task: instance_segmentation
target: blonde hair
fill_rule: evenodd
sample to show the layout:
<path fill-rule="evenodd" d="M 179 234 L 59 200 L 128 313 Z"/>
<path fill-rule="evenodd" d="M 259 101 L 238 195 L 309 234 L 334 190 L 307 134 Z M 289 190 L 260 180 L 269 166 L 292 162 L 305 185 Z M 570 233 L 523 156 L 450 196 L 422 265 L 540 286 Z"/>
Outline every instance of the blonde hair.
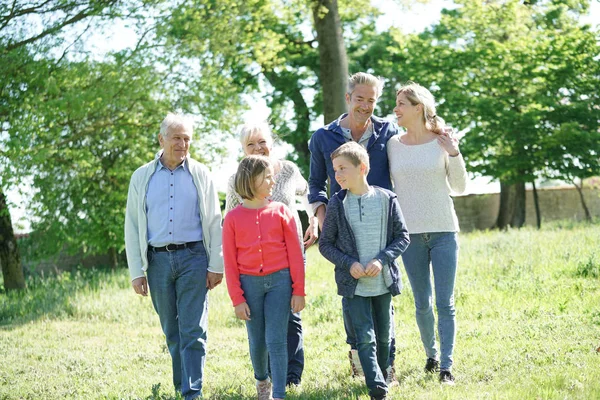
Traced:
<path fill-rule="evenodd" d="M 256 197 L 255 184 L 256 178 L 262 175 L 268 168 L 272 166 L 268 158 L 264 156 L 254 155 L 249 155 L 242 159 L 238 167 L 235 177 L 235 191 L 244 199 L 251 200 Z"/>
<path fill-rule="evenodd" d="M 347 93 L 350 97 L 355 89 L 357 85 L 365 85 L 377 88 L 377 98 L 379 98 L 383 92 L 384 82 L 382 78 L 373 75 L 368 73 L 363 72 L 359 72 L 350 76 L 348 80 L 348 89 Z"/>
<path fill-rule="evenodd" d="M 423 119 L 426 129 L 438 134 L 442 133 L 445 123 L 443 119 L 436 114 L 435 98 L 428 89 L 414 82 L 409 81 L 397 90 L 396 97 L 400 94 L 404 94 L 410 103 L 414 106 L 419 104 L 423 105 Z"/>
<path fill-rule="evenodd" d="M 364 147 L 353 141 L 344 143 L 331 153 L 331 159 L 332 161 L 337 158 L 342 156 L 348 159 L 353 166 L 358 166 L 362 164 L 366 165 L 365 175 L 368 175 L 370 168 L 370 163 L 368 154 Z"/>

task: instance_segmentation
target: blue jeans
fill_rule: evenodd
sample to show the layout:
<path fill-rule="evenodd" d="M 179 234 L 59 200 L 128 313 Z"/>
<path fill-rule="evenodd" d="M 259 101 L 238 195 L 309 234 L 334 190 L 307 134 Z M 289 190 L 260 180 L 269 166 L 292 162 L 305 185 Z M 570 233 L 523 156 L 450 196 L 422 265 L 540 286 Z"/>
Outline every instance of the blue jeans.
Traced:
<path fill-rule="evenodd" d="M 198 242 L 190 247 L 172 252 L 162 252 L 148 251 L 149 266 L 147 272 L 147 277 L 153 306 L 158 314 L 172 360 L 173 382 L 176 390 L 180 391 L 186 400 L 202 397 L 203 371 L 206 355 L 205 345 L 207 340 L 208 312 L 206 280 L 208 262 L 203 242 Z"/>
<path fill-rule="evenodd" d="M 273 385 L 273 398 L 285 398 L 285 392 L 287 369 L 287 335 L 289 315 L 291 307 L 292 283 L 289 269 L 284 269 L 265 276 L 240 275 L 240 280 L 246 302 L 250 309 L 250 321 L 245 321 L 248 334 L 250 355 L 254 371 L 255 380 L 266 380 L 269 375 L 269 363 Z"/>
<path fill-rule="evenodd" d="M 352 349 L 357 350 L 357 341 L 356 337 L 349 313 L 347 301 L 347 297 L 342 297 L 342 306 L 344 327 L 346 335 L 346 343 L 350 345 Z M 388 366 L 394 366 L 396 348 L 395 343 L 395 328 L 394 317 L 395 309 L 392 303 L 391 310 L 391 339 Z"/>
<path fill-rule="evenodd" d="M 378 296 L 368 297 L 356 296 L 346 299 L 350 319 L 356 335 L 358 353 L 365 377 L 370 396 L 378 398 L 383 396 L 387 393 L 387 389 L 385 372 L 387 368 L 390 350 L 392 313 L 391 308 L 391 293 Z"/>
<path fill-rule="evenodd" d="M 302 322 L 300 313 L 294 313 L 290 312 L 288 323 L 287 336 L 288 359 L 287 382 L 300 382 L 302 376 L 304 365 L 304 352 L 303 341 Z"/>
<path fill-rule="evenodd" d="M 450 370 L 453 363 L 453 353 L 456 331 L 454 292 L 459 249 L 457 232 L 440 232 L 434 233 L 410 234 L 410 245 L 402 255 L 403 262 L 413 291 L 416 310 L 416 319 L 425 351 L 428 358 L 438 359 L 435 337 L 435 319 L 433 311 L 433 300 L 431 278 L 432 270 L 435 288 L 435 298 L 438 315 L 438 332 L 440 343 L 440 369 L 445 370 Z"/>

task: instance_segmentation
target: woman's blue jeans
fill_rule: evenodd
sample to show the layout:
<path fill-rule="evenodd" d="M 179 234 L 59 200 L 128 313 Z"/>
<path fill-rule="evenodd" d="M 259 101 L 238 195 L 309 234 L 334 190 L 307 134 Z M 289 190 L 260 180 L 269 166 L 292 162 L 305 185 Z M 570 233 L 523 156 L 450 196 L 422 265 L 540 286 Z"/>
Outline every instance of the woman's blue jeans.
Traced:
<path fill-rule="evenodd" d="M 387 388 L 385 372 L 387 368 L 390 349 L 392 312 L 391 307 L 391 293 L 378 296 L 368 297 L 356 296 L 346 299 L 347 306 L 356 337 L 358 353 L 365 377 L 366 384 L 369 390 L 369 395 L 376 398 L 383 397 L 387 392 Z"/>
<path fill-rule="evenodd" d="M 147 278 L 153 305 L 158 314 L 172 360 L 173 382 L 176 390 L 180 391 L 186 400 L 202 396 L 203 372 L 205 363 L 208 320 L 208 306 L 206 282 L 208 261 L 203 243 L 198 242 L 187 248 L 169 252 L 148 251 L 149 266 L 147 272 Z"/>
<path fill-rule="evenodd" d="M 249 343 L 250 355 L 256 380 L 266 380 L 269 375 L 269 362 L 273 386 L 273 398 L 285 398 L 285 390 L 288 360 L 287 351 L 287 340 L 288 322 L 291 305 L 292 284 L 289 269 L 284 269 L 265 276 L 239 275 L 245 299 L 250 309 L 250 321 L 246 321 Z"/>
<path fill-rule="evenodd" d="M 403 261 L 413 292 L 416 310 L 416 319 L 424 349 L 428 358 L 438 359 L 435 335 L 435 319 L 433 311 L 433 300 L 431 276 L 432 272 L 435 289 L 435 299 L 438 316 L 438 332 L 440 343 L 440 369 L 445 370 L 450 370 L 453 363 L 453 351 L 455 342 L 456 328 L 454 294 L 459 248 L 457 232 L 439 232 L 433 233 L 410 234 L 410 245 L 402 255 Z"/>

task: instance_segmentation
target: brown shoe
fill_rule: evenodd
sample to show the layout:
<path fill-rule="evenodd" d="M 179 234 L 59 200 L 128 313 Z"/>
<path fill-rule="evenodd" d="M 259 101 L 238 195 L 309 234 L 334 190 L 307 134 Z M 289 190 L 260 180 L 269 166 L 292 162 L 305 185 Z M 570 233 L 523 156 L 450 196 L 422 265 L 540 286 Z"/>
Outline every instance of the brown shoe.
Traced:
<path fill-rule="evenodd" d="M 396 374 L 395 373 L 395 369 L 393 365 L 389 365 L 386 371 L 386 383 L 388 387 L 393 387 L 399 385 Z"/>
<path fill-rule="evenodd" d="M 271 382 L 269 378 L 265 379 L 267 380 L 259 381 L 257 379 L 256 385 L 258 400 L 272 400 L 272 386 Z"/>
<path fill-rule="evenodd" d="M 358 354 L 358 350 L 353 349 L 348 352 L 348 355 L 351 367 L 351 376 L 354 378 L 359 378 L 364 376 L 364 372 L 362 368 Z"/>

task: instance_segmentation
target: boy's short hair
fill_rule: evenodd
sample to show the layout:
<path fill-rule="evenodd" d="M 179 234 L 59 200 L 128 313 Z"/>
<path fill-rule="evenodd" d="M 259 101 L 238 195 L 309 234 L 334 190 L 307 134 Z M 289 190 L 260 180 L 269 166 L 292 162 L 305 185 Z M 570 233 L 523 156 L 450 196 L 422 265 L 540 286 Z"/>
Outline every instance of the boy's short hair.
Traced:
<path fill-rule="evenodd" d="M 235 177 L 235 190 L 243 199 L 250 200 L 254 199 L 256 195 L 255 190 L 255 182 L 256 178 L 264 173 L 271 165 L 269 158 L 258 155 L 250 155 L 243 158 L 238 167 Z"/>
<path fill-rule="evenodd" d="M 365 175 L 368 175 L 370 168 L 369 156 L 365 148 L 359 144 L 353 141 L 349 141 L 340 146 L 335 150 L 331 154 L 331 159 L 332 161 L 336 158 L 343 156 L 347 158 L 354 166 L 359 166 L 361 163 L 366 165 Z"/>

